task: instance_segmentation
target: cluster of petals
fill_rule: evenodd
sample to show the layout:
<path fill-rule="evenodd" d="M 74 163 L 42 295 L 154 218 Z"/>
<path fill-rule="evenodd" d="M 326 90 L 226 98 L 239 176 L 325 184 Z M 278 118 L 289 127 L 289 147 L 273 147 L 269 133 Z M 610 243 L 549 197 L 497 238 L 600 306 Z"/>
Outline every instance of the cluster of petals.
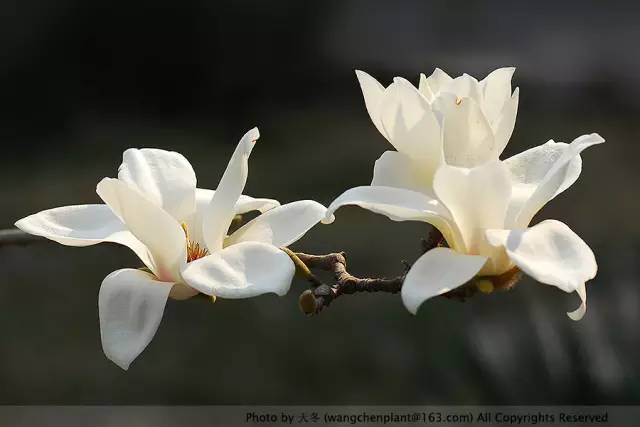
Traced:
<path fill-rule="evenodd" d="M 144 350 L 154 336 L 162 318 L 168 297 L 182 301 L 201 293 L 215 297 L 233 299 L 251 297 L 267 293 L 286 294 L 296 269 L 289 256 L 280 249 L 298 240 L 325 215 L 326 208 L 315 201 L 303 200 L 282 205 L 275 199 L 253 198 L 242 194 L 248 176 L 248 158 L 259 137 L 258 130 L 254 128 L 245 134 L 237 146 L 216 190 L 197 188 L 195 173 L 190 163 L 181 154 L 157 149 L 130 149 L 124 152 L 117 178 L 104 178 L 97 186 L 97 192 L 104 204 L 66 206 L 43 211 L 19 220 L 15 225 L 28 233 L 42 236 L 68 246 L 88 246 L 103 242 L 112 242 L 130 247 L 145 265 L 145 269 L 127 268 L 115 271 L 105 278 L 100 289 L 98 303 L 103 350 L 108 358 L 124 369 Z M 258 210 L 261 214 L 228 235 L 229 228 L 235 215 Z"/>
<path fill-rule="evenodd" d="M 345 205 L 357 205 L 397 221 L 424 221 L 436 227 L 444 236 L 448 247 L 433 248 L 418 259 L 407 274 L 401 293 L 406 309 L 415 314 L 423 301 L 459 287 L 476 277 L 497 276 L 517 268 L 544 284 L 555 286 L 566 292 L 576 292 L 582 301 L 580 307 L 567 315 L 577 321 L 586 311 L 585 283 L 596 275 L 597 265 L 590 247 L 566 225 L 556 220 L 546 220 L 530 227 L 533 217 L 544 205 L 575 182 L 582 169 L 581 152 L 588 147 L 605 141 L 597 134 L 582 135 L 569 144 L 551 141 L 504 160 L 499 158 L 513 132 L 517 111 L 519 90 L 510 88 L 514 68 L 502 68 L 492 72 L 481 82 L 467 74 L 454 78 L 437 68 L 430 77 L 421 74 L 418 88 L 403 78 L 397 78 L 386 88 L 365 72 L 356 71 L 372 123 L 396 150 L 384 152 L 375 163 L 371 185 L 348 189 L 329 206 L 324 222 L 333 222 L 336 209 Z"/>
<path fill-rule="evenodd" d="M 586 313 L 586 282 L 596 276 L 597 265 L 591 248 L 565 224 L 554 219 L 530 224 L 542 206 L 575 183 L 582 169 L 581 151 L 604 141 L 597 133 L 583 135 L 568 143 L 550 141 L 503 160 L 499 159 L 514 130 L 520 92 L 510 86 L 514 68 L 500 68 L 481 81 L 465 74 L 454 79 L 438 68 L 428 77 L 421 74 L 418 87 L 398 76 L 387 88 L 365 72 L 356 71 L 372 123 L 396 150 L 387 151 L 375 162 L 371 184 L 348 189 L 327 207 L 309 199 L 282 205 L 271 198 L 255 198 L 242 194 L 248 175 L 248 159 L 260 135 L 255 127 L 246 133 L 239 142 L 215 191 L 197 187 L 195 171 L 185 157 L 175 152 L 147 148 L 126 150 L 116 178 L 104 178 L 97 184 L 97 193 L 104 203 L 67 206 L 42 211 L 17 221 L 18 229 L 70 246 L 83 247 L 107 241 L 127 246 L 138 256 L 144 267 L 118 269 L 103 279 L 98 298 L 101 338 L 105 356 L 125 370 L 152 340 L 161 321 L 168 298 L 183 300 L 202 294 L 225 299 L 248 298 L 268 293 L 287 294 L 296 268 L 283 248 L 293 243 L 319 222 L 333 223 L 335 211 L 345 205 L 356 205 L 397 221 L 422 221 L 435 226 L 447 243 L 423 254 L 408 271 L 401 290 L 402 303 L 414 315 L 424 301 L 469 283 L 473 278 L 489 278 L 520 270 L 540 282 L 580 296 L 581 305 L 567 315 L 577 321 Z M 259 215 L 234 231 L 231 226 L 236 215 L 258 210 Z"/>

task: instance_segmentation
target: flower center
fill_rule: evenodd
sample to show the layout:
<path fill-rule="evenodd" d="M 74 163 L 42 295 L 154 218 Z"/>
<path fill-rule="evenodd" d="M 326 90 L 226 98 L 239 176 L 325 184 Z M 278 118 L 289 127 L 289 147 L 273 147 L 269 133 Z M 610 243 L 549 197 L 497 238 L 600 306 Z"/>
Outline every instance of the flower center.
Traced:
<path fill-rule="evenodd" d="M 188 229 L 186 223 L 180 223 L 183 229 L 185 234 L 187 243 L 186 242 L 187 250 L 187 263 L 191 262 L 200 258 L 207 256 L 209 253 L 207 248 L 203 247 L 197 242 L 190 239 Z"/>

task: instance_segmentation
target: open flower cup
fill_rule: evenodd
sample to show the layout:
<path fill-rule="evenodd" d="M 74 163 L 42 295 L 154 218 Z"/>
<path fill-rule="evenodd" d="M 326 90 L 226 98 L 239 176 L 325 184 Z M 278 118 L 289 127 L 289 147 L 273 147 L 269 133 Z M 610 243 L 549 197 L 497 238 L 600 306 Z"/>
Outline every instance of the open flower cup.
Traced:
<path fill-rule="evenodd" d="M 125 370 L 153 338 L 162 318 L 167 298 L 187 299 L 199 293 L 222 298 L 246 298 L 268 293 L 286 295 L 295 271 L 293 261 L 279 247 L 285 247 L 299 239 L 325 216 L 326 208 L 311 200 L 298 201 L 280 206 L 277 200 L 251 197 L 242 194 L 248 175 L 248 158 L 260 134 L 255 128 L 245 134 L 237 146 L 216 191 L 197 188 L 195 172 L 189 162 L 179 153 L 155 149 L 130 149 L 124 152 L 117 178 L 104 178 L 97 186 L 97 192 L 105 204 L 67 206 L 40 212 L 17 221 L 16 226 L 29 233 L 42 236 L 68 246 L 88 246 L 103 242 L 123 244 L 133 250 L 147 269 L 124 268 L 109 274 L 101 284 L 98 301 L 102 346 L 107 357 Z M 253 210 L 261 211 L 260 215 L 227 236 L 229 228 L 235 216 Z"/>
<path fill-rule="evenodd" d="M 597 265 L 590 247 L 566 225 L 556 220 L 546 220 L 530 227 L 531 219 L 545 204 L 574 183 L 580 174 L 582 165 L 580 153 L 588 147 L 605 141 L 597 134 L 583 135 L 569 144 L 551 141 L 502 161 L 498 159 L 513 132 L 517 112 L 518 90 L 511 91 L 512 68 L 502 68 L 493 72 L 480 82 L 468 75 L 452 78 L 437 68 L 429 78 L 421 75 L 419 88 L 398 77 L 386 88 L 366 73 L 357 70 L 367 109 L 374 124 L 397 151 L 386 151 L 375 163 L 371 185 L 348 189 L 329 206 L 324 222 L 332 222 L 335 210 L 344 205 L 357 205 L 397 221 L 422 221 L 432 224 L 442 233 L 448 247 L 437 247 L 420 256 L 406 276 L 400 293 L 407 309 L 414 314 L 425 300 L 457 288 L 477 277 L 496 278 L 517 268 L 542 283 L 558 287 L 566 292 L 577 292 L 582 302 L 578 309 L 567 314 L 574 320 L 581 319 L 587 309 L 585 283 L 596 275 Z"/>

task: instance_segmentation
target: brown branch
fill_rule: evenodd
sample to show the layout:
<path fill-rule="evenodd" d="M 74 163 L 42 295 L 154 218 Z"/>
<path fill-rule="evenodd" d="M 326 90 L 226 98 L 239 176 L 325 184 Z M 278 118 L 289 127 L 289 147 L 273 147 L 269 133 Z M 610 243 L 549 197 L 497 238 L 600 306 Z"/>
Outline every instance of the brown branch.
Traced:
<path fill-rule="evenodd" d="M 18 229 L 5 229 L 0 231 L 0 247 L 4 246 L 17 245 L 25 245 L 38 242 L 43 242 L 47 240 L 44 238 L 26 233 Z"/>
<path fill-rule="evenodd" d="M 297 252 L 293 252 L 286 248 L 282 248 L 293 260 L 299 274 L 310 282 L 310 289 L 303 291 L 299 298 L 299 306 L 302 312 L 308 315 L 318 314 L 340 296 L 354 294 L 362 292 L 380 292 L 394 294 L 400 292 L 406 275 L 411 265 L 404 261 L 405 270 L 402 274 L 394 278 L 359 278 L 348 272 L 345 252 L 333 253 L 322 255 L 313 255 Z M 496 290 L 509 290 L 521 279 L 522 273 L 518 268 L 514 268 L 498 276 L 476 277 L 463 285 L 442 295 L 444 298 L 464 301 L 479 292 L 484 293 L 490 293 Z M 447 246 L 442 234 L 434 227 L 428 237 L 422 240 L 422 249 L 423 253 L 439 246 Z M 319 270 L 332 273 L 334 282 L 330 285 L 323 283 L 311 270 Z"/>
<path fill-rule="evenodd" d="M 358 278 L 347 271 L 347 264 L 344 252 L 334 253 L 323 255 L 313 255 L 302 253 L 295 253 L 286 248 L 282 249 L 289 254 L 297 268 L 298 273 L 310 282 L 311 288 L 304 291 L 299 298 L 299 307 L 307 315 L 318 314 L 340 296 L 354 294 L 362 292 L 380 292 L 394 294 L 400 292 L 405 276 L 411 266 L 403 260 L 405 267 L 402 274 L 393 278 Z M 427 239 L 422 239 L 422 248 L 424 252 L 442 244 L 443 236 L 437 229 L 433 228 Z M 320 270 L 329 272 L 333 274 L 333 284 L 329 285 L 324 283 L 313 274 L 310 270 Z"/>
<path fill-rule="evenodd" d="M 291 258 L 296 266 L 296 271 L 310 283 L 310 289 L 305 290 L 299 297 L 299 304 L 302 311 L 309 315 L 317 314 L 327 307 L 337 298 L 343 295 L 349 295 L 364 292 L 378 292 L 395 294 L 400 292 L 406 274 L 411 266 L 404 261 L 405 267 L 403 273 L 393 278 L 359 278 L 349 273 L 347 269 L 347 262 L 344 252 L 316 255 L 293 252 L 286 248 L 282 248 Z M 490 293 L 496 290 L 509 290 L 521 279 L 522 275 L 520 269 L 514 268 L 499 276 L 481 277 L 476 277 L 464 285 L 442 295 L 442 297 L 463 301 L 479 292 Z M 25 245 L 40 242 L 49 241 L 44 238 L 26 233 L 17 229 L 0 230 L 0 247 L 14 245 Z M 422 239 L 422 251 L 426 252 L 434 247 L 447 245 L 442 235 L 434 228 L 426 239 Z M 333 273 L 333 283 L 329 285 L 320 280 L 311 270 L 319 270 Z M 211 301 L 211 297 L 203 295 L 203 297 Z"/>
<path fill-rule="evenodd" d="M 304 314 L 317 314 L 324 308 L 329 306 L 334 300 L 342 295 L 353 294 L 363 292 L 375 292 L 396 293 L 400 291 L 406 272 L 396 278 L 359 278 L 349 273 L 346 268 L 346 260 L 344 252 L 321 255 L 313 255 L 302 253 L 294 253 L 287 250 L 301 273 L 311 284 L 311 288 L 300 294 L 299 305 Z M 309 271 L 312 269 L 322 270 L 332 273 L 334 278 L 334 283 L 330 285 L 324 283 Z M 300 270 L 300 264 L 306 266 Z"/>

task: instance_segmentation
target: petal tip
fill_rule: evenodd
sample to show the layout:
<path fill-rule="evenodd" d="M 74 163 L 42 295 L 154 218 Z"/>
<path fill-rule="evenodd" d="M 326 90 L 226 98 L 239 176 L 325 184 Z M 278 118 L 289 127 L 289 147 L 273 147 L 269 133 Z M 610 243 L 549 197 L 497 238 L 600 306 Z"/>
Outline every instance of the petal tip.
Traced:
<path fill-rule="evenodd" d="M 244 134 L 240 141 L 239 146 L 244 146 L 246 150 L 251 150 L 251 149 L 260 137 L 260 133 L 258 127 L 253 127 Z"/>
<path fill-rule="evenodd" d="M 129 362 L 119 361 L 114 358 L 111 357 L 105 353 L 105 355 L 108 359 L 125 372 L 128 371 L 132 361 Z"/>
<path fill-rule="evenodd" d="M 356 69 L 355 72 L 357 78 L 361 86 L 366 85 L 368 80 L 369 81 L 374 82 L 379 84 L 376 79 L 366 72 L 358 69 Z"/>
<path fill-rule="evenodd" d="M 516 70 L 516 67 L 514 66 L 506 66 L 508 67 L 503 67 L 497 70 L 503 70 L 511 76 L 509 77 L 512 77 Z"/>
<path fill-rule="evenodd" d="M 576 311 L 566 313 L 569 318 L 574 321 L 579 321 L 583 318 L 585 313 L 577 313 L 575 312 L 580 310 L 576 310 Z"/>
<path fill-rule="evenodd" d="M 426 300 L 416 304 L 414 302 L 410 301 L 403 296 L 402 299 L 403 304 L 407 310 L 411 315 L 416 316 L 419 309 Z"/>
<path fill-rule="evenodd" d="M 605 141 L 605 140 L 600 134 L 596 133 L 591 133 L 590 136 L 594 139 L 594 143 L 597 144 L 604 143 Z"/>
<path fill-rule="evenodd" d="M 324 218 L 321 219 L 321 223 L 324 224 L 330 224 L 334 222 L 335 220 L 335 216 L 332 211 L 331 212 L 327 212 L 327 213 Z"/>
<path fill-rule="evenodd" d="M 21 230 L 26 232 L 25 228 L 26 226 L 26 221 L 29 217 L 28 216 L 23 218 L 22 218 L 14 222 L 14 226 Z"/>
<path fill-rule="evenodd" d="M 96 193 L 99 195 L 106 185 L 111 182 L 116 181 L 117 181 L 117 178 L 103 177 L 96 185 Z"/>
<path fill-rule="evenodd" d="M 260 133 L 258 127 L 253 127 L 248 131 L 246 135 L 251 141 L 252 142 L 256 142 L 260 137 Z"/>

